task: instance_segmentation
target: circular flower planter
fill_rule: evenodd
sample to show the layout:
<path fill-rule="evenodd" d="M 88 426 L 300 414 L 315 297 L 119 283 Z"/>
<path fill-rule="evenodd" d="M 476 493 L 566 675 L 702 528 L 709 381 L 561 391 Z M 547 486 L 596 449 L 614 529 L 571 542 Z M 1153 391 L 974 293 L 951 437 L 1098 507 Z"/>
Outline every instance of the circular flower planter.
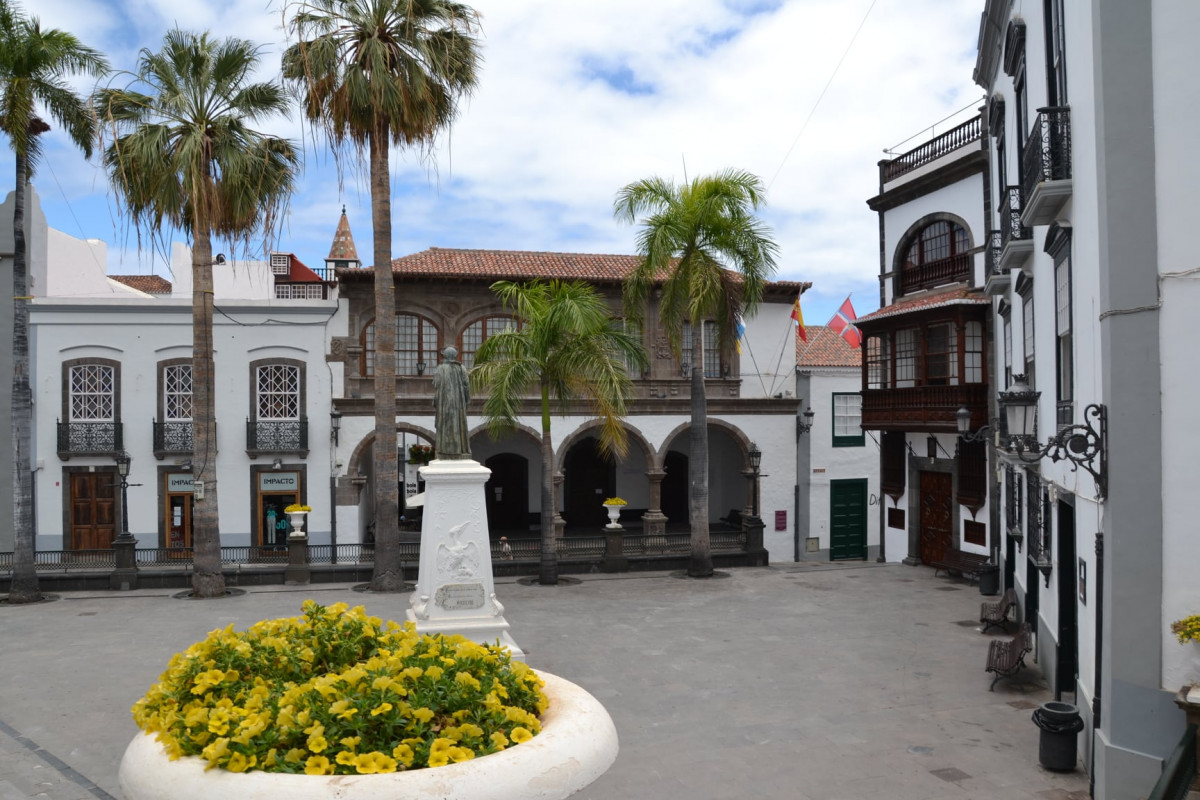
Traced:
<path fill-rule="evenodd" d="M 618 752 L 618 737 L 611 719 L 604 707 L 583 688 L 556 676 L 539 671 L 550 704 L 542 719 L 542 730 L 533 739 L 500 752 L 460 763 L 391 774 L 317 776 L 261 772 L 234 773 L 220 769 L 205 770 L 205 760 L 190 756 L 171 762 L 155 736 L 139 733 L 128 746 L 119 769 L 119 784 L 126 800 L 209 800 L 222 797 L 244 800 L 334 800 L 443 800 L 447 798 L 488 798 L 492 800 L 555 800 L 569 797 L 598 778 L 611 766 Z"/>

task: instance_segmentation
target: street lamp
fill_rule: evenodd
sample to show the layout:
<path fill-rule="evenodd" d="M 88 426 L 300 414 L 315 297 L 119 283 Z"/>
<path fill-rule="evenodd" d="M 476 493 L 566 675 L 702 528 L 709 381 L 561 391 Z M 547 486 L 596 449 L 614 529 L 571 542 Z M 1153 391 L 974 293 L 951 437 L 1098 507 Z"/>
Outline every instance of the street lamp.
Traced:
<path fill-rule="evenodd" d="M 335 410 L 330 412 L 331 424 L 331 435 L 335 446 L 339 445 L 339 437 L 342 414 Z"/>
<path fill-rule="evenodd" d="M 1084 423 L 1064 426 L 1044 446 L 1037 441 L 1036 420 L 1037 401 L 1041 393 L 1030 389 L 1023 375 L 1015 375 L 1012 390 L 998 394 L 999 403 L 1005 414 L 1008 437 L 1008 450 L 1025 463 L 1036 463 L 1047 456 L 1054 462 L 1069 460 L 1075 472 L 1081 466 L 1094 478 L 1098 498 L 1105 499 L 1107 487 L 1107 408 L 1102 404 L 1090 404 L 1084 409 Z M 1089 418 L 1097 420 L 1095 426 Z"/>
<path fill-rule="evenodd" d="M 797 428 L 799 435 L 807 434 L 811 430 L 815 413 L 810 407 L 806 407 L 806 409 L 803 413 L 804 421 L 797 423 Z"/>
<path fill-rule="evenodd" d="M 987 425 L 974 432 L 970 432 L 971 416 L 970 410 L 964 406 L 959 408 L 956 414 L 956 418 L 957 430 L 960 438 L 967 442 L 972 442 L 985 441 L 991 436 L 993 429 L 991 425 Z"/>
<path fill-rule="evenodd" d="M 128 514 L 127 490 L 129 485 L 128 480 L 131 462 L 131 457 L 128 452 L 123 451 L 118 455 L 114 456 L 120 481 L 122 512 L 122 528 L 115 540 L 122 542 L 128 542 L 134 539 L 129 530 Z"/>
<path fill-rule="evenodd" d="M 752 515 L 756 520 L 759 516 L 759 484 L 761 460 L 762 454 L 755 443 L 751 443 L 748 453 L 749 464 L 753 474 Z"/>

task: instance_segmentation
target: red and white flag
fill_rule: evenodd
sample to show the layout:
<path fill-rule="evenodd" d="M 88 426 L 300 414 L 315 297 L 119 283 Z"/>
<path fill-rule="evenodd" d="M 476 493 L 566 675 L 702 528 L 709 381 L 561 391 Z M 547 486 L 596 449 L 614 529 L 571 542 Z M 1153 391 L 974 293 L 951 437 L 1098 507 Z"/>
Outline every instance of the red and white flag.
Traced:
<path fill-rule="evenodd" d="M 861 333 L 853 323 L 857 318 L 849 296 L 848 296 L 830 320 L 828 326 L 840 335 L 852 347 L 861 347 Z"/>

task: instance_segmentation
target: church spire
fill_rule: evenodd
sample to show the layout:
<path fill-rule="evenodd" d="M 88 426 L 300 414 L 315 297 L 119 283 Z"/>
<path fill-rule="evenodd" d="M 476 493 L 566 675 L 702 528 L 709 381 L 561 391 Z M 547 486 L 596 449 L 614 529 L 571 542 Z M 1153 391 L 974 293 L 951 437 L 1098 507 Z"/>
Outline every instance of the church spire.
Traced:
<path fill-rule="evenodd" d="M 355 245 L 346 213 L 346 208 L 343 204 L 342 213 L 333 240 L 329 254 L 326 260 L 328 267 L 361 267 L 361 262 L 358 257 Z"/>

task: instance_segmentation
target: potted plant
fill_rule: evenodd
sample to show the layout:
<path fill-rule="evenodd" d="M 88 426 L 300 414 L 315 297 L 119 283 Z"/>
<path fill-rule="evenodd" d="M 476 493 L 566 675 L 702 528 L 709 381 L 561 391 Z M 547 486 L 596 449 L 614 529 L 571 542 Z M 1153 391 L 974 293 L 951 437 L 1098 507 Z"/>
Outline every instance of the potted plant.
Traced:
<path fill-rule="evenodd" d="M 606 510 L 610 522 L 606 527 L 610 529 L 616 529 L 621 528 L 619 520 L 620 512 L 623 507 L 627 505 L 626 501 L 619 497 L 606 498 L 603 505 Z"/>
<path fill-rule="evenodd" d="M 307 514 L 313 510 L 309 506 L 296 503 L 287 506 L 284 510 L 292 527 L 292 531 L 289 535 L 293 537 L 299 537 L 304 535 L 302 529 L 306 519 Z"/>
<path fill-rule="evenodd" d="M 163 676 L 132 709 L 142 733 L 128 746 L 118 777 L 126 800 L 189 800 L 214 797 L 288 797 L 294 800 L 473 797 L 520 798 L 569 796 L 603 773 L 616 757 L 616 731 L 603 707 L 579 687 L 516 662 L 500 645 L 481 645 L 458 636 L 419 635 L 411 624 L 385 623 L 343 603 L 325 608 L 309 600 L 299 617 L 262 621 L 241 632 L 222 628 L 172 658 Z"/>
<path fill-rule="evenodd" d="M 409 447 L 409 463 L 413 464 L 426 465 L 433 459 L 434 453 L 433 447 L 429 445 L 414 444 Z"/>
<path fill-rule="evenodd" d="M 1200 642 L 1200 613 L 1182 618 L 1171 623 L 1170 629 L 1181 645 L 1191 642 Z M 1185 694 L 1188 702 L 1200 705 L 1200 680 L 1193 679 L 1189 691 Z"/>

